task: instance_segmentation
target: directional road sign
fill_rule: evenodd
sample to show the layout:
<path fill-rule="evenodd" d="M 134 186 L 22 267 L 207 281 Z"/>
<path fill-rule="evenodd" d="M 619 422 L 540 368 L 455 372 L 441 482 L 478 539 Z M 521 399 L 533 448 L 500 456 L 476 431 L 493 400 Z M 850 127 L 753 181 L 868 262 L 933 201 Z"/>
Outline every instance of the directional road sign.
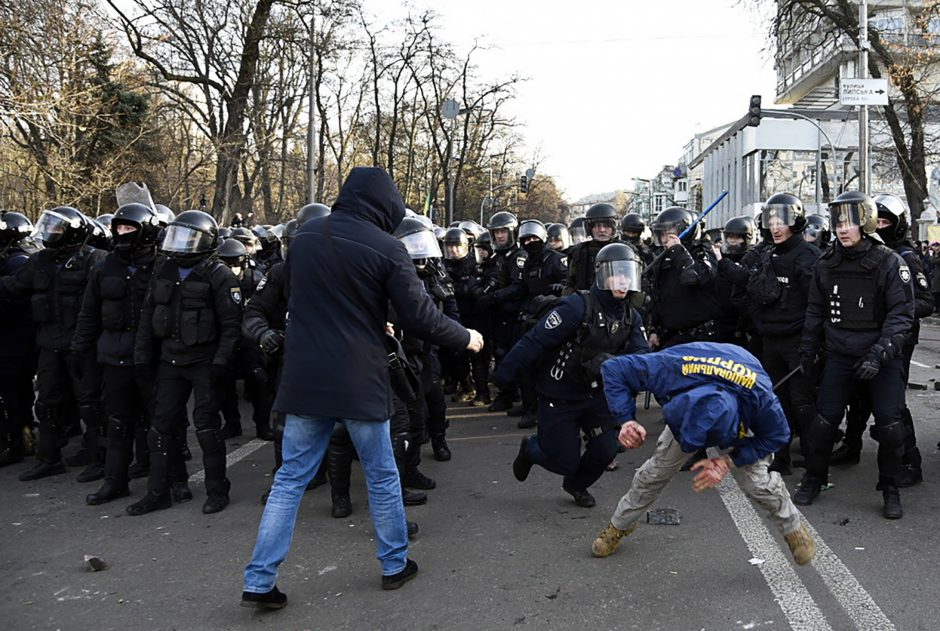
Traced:
<path fill-rule="evenodd" d="M 888 88 L 887 79 L 869 79 L 841 78 L 840 83 L 840 105 L 888 105 Z"/>

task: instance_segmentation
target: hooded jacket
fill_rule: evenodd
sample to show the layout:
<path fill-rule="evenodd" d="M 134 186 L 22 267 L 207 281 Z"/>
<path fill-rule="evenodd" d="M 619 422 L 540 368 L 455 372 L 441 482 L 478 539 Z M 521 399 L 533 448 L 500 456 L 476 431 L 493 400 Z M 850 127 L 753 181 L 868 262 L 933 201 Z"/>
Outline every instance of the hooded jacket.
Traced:
<path fill-rule="evenodd" d="M 392 415 L 392 401 L 387 356 L 383 338 L 390 301 L 404 331 L 438 345 L 458 349 L 465 348 L 471 339 L 468 331 L 441 313 L 428 295 L 403 244 L 391 235 L 406 213 L 403 201 L 389 174 L 379 168 L 359 167 L 349 173 L 329 216 L 307 221 L 293 239 L 288 253 L 286 275 L 290 287 L 283 373 L 273 409 L 284 413 L 361 420 L 384 421 Z"/>
<path fill-rule="evenodd" d="M 732 448 L 731 456 L 736 466 L 744 466 L 776 452 L 790 441 L 789 427 L 770 380 L 755 357 L 736 345 L 700 342 L 674 346 L 655 353 L 619 356 L 604 362 L 601 369 L 609 410 L 617 422 L 622 424 L 636 418 L 635 395 L 642 390 L 650 391 L 661 405 L 664 419 L 685 453 L 691 453 L 706 447 Z"/>

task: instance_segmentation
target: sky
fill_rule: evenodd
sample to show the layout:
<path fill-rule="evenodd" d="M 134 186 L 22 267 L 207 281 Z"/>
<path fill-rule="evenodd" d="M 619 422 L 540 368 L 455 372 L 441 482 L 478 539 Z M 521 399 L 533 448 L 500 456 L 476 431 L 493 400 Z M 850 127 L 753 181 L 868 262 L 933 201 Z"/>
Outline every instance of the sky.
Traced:
<path fill-rule="evenodd" d="M 516 72 L 529 79 L 520 85 L 510 111 L 524 125 L 522 132 L 531 155 L 540 157 L 539 173 L 553 176 L 570 202 L 589 194 L 633 188 L 633 177 L 650 178 L 665 164 L 675 165 L 692 135 L 736 120 L 746 113 L 750 95 L 762 94 L 764 107 L 772 106 L 776 81 L 772 60 L 766 50 L 766 26 L 751 6 L 754 0 L 585 0 L 578 2 L 519 0 L 413 0 L 414 9 L 434 8 L 445 30 L 440 34 L 464 54 L 476 38 L 490 49 L 476 53 L 480 77 L 495 79 Z M 372 0 L 370 10 L 385 15 L 401 15 L 407 10 L 398 3 Z"/>

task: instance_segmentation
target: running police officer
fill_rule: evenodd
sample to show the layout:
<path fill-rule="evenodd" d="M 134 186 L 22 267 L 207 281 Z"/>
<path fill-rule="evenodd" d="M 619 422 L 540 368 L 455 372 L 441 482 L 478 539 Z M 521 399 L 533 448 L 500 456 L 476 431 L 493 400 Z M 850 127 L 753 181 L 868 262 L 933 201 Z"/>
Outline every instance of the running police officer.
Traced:
<path fill-rule="evenodd" d="M 141 515 L 171 506 L 169 453 L 174 450 L 181 419 L 185 417 L 185 406 L 192 391 L 195 397 L 194 420 L 197 438 L 203 453 L 207 499 L 203 507 L 204 514 L 219 512 L 228 505 L 230 484 L 225 475 L 225 443 L 222 437 L 219 416 L 221 388 L 228 376 L 241 330 L 242 290 L 231 270 L 214 257 L 219 244 L 218 223 L 203 211 L 190 210 L 179 214 L 167 227 L 162 248 L 168 258 L 153 274 L 141 317 L 135 348 L 135 365 L 154 367 L 158 364 L 154 408 L 150 437 L 150 472 L 147 495 L 127 508 L 128 515 Z"/>
<path fill-rule="evenodd" d="M 617 452 L 617 435 L 619 426 L 610 415 L 599 375 L 601 363 L 614 355 L 648 351 L 641 318 L 629 305 L 628 297 L 639 289 L 641 264 L 634 250 L 627 244 L 606 245 L 595 255 L 595 285 L 562 299 L 511 351 L 495 374 L 496 383 L 514 380 L 520 373 L 534 370 L 539 398 L 538 435 L 523 439 L 513 466 L 514 476 L 522 482 L 526 479 L 533 463 L 564 476 L 563 489 L 571 495 L 579 507 L 594 507 L 595 500 L 588 489 L 602 474 Z M 581 433 L 586 441 L 585 453 L 581 454 Z"/>
<path fill-rule="evenodd" d="M 877 208 L 869 195 L 852 191 L 841 194 L 828 206 L 838 241 L 818 261 L 811 284 L 802 340 L 800 346 L 801 365 L 809 372 L 823 348 L 826 352 L 817 407 L 818 414 L 804 431 L 807 470 L 793 499 L 797 505 L 810 505 L 828 481 L 829 461 L 836 433 L 856 380 L 867 381 L 878 395 L 872 400 L 875 423 L 871 434 L 879 442 L 878 457 L 879 480 L 876 488 L 882 491 L 884 502 L 883 515 L 889 519 L 900 519 L 903 514 L 897 485 L 907 433 L 903 418 L 904 380 L 902 353 L 914 322 L 911 272 L 901 257 L 874 237 L 877 226 Z"/>

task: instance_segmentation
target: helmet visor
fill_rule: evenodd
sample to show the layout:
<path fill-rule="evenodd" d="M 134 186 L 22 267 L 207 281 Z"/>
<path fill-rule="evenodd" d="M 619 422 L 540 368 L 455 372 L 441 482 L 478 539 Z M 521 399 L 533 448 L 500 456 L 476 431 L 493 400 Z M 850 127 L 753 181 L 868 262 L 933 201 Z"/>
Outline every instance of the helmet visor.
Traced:
<path fill-rule="evenodd" d="M 66 216 L 50 210 L 44 210 L 35 226 L 33 237 L 40 240 L 47 245 L 53 244 L 60 240 L 65 234 L 69 227 L 78 227 L 72 225 L 72 221 Z"/>
<path fill-rule="evenodd" d="M 403 236 L 400 239 L 405 246 L 412 260 L 431 258 L 440 258 L 442 255 L 439 244 L 434 234 L 429 230 L 427 230 Z"/>
<path fill-rule="evenodd" d="M 490 255 L 490 251 L 486 248 L 481 246 L 477 246 L 473 248 L 475 261 L 478 265 L 483 263 L 488 259 Z"/>
<path fill-rule="evenodd" d="M 772 229 L 784 226 L 793 226 L 796 222 L 797 218 L 803 215 L 801 208 L 794 204 L 770 204 L 763 207 L 761 214 L 761 227 L 765 229 Z"/>
<path fill-rule="evenodd" d="M 568 231 L 564 231 L 555 236 L 550 238 L 550 242 L 552 247 L 557 250 L 565 250 L 571 246 L 571 239 Z"/>
<path fill-rule="evenodd" d="M 598 264 L 595 277 L 595 283 L 598 288 L 604 290 L 613 290 L 625 292 L 634 291 L 639 291 L 640 285 L 640 275 L 638 262 L 630 260 L 618 260 L 616 261 L 605 261 Z"/>
<path fill-rule="evenodd" d="M 469 253 L 469 244 L 466 242 L 445 242 L 444 255 L 447 260 L 463 260 Z"/>
<path fill-rule="evenodd" d="M 210 238 L 206 233 L 186 226 L 178 225 L 171 225 L 167 227 L 162 246 L 163 251 L 167 253 L 193 254 L 203 252 L 208 250 L 208 242 Z"/>
<path fill-rule="evenodd" d="M 665 247 L 666 238 L 671 235 L 674 236 L 679 236 L 681 232 L 679 224 L 675 222 L 670 222 L 668 223 L 654 223 L 651 228 L 652 232 L 652 236 L 654 244 L 661 247 Z"/>
<path fill-rule="evenodd" d="M 577 226 L 569 229 L 570 234 L 572 243 L 575 245 L 589 240 L 589 238 L 584 227 L 582 226 Z"/>
<path fill-rule="evenodd" d="M 861 227 L 866 223 L 869 215 L 869 210 L 864 204 L 854 203 L 842 203 L 835 205 L 830 205 L 830 222 L 833 229 L 848 228 L 856 226 Z"/>

